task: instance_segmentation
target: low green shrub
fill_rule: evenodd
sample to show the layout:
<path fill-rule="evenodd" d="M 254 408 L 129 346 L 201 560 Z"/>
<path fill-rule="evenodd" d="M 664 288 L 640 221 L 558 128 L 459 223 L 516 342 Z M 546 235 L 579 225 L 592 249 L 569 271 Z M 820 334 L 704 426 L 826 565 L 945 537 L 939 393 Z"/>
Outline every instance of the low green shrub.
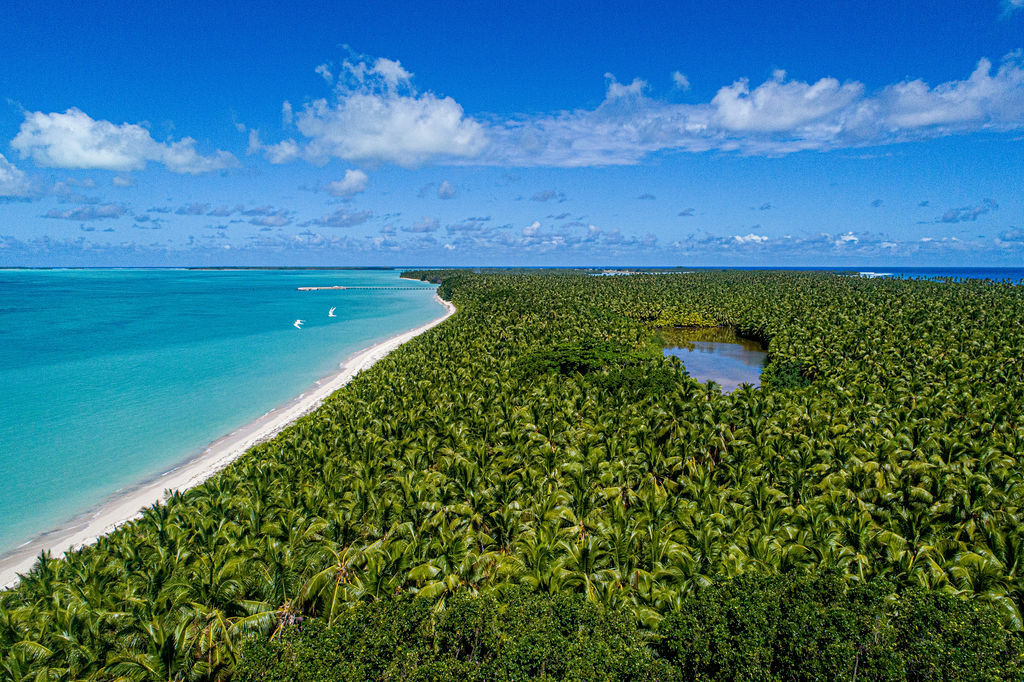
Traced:
<path fill-rule="evenodd" d="M 248 644 L 236 677 L 245 682 L 392 680 L 990 680 L 1024 679 L 1020 636 L 1003 629 L 995 612 L 986 605 L 942 592 L 914 591 L 895 596 L 887 582 L 847 588 L 840 575 L 794 575 L 746 576 L 716 583 L 687 598 L 652 631 L 642 630 L 624 610 L 604 608 L 577 595 L 542 595 L 517 587 L 480 596 L 458 594 L 438 613 L 431 601 L 405 596 L 353 606 L 330 627 L 316 618 L 286 629 L 271 641 Z"/>
<path fill-rule="evenodd" d="M 993 680 L 1024 679 L 1020 636 L 1003 629 L 996 613 L 984 604 L 937 591 L 913 591 L 894 596 L 886 582 L 846 589 L 840 575 L 748 577 L 717 583 L 685 601 L 680 610 L 667 616 L 659 625 L 658 655 L 688 680 Z"/>
<path fill-rule="evenodd" d="M 477 596 L 459 595 L 450 600 L 445 611 L 435 614 L 427 600 L 404 597 L 354 606 L 329 628 L 318 618 L 290 628 L 271 641 L 246 646 L 236 679 L 266 682 L 376 680 L 522 680 L 529 679 L 572 680 L 646 680 L 671 679 L 671 670 L 649 649 L 632 619 L 623 613 L 607 611 L 575 595 L 539 596 L 518 587 L 499 595 Z"/>

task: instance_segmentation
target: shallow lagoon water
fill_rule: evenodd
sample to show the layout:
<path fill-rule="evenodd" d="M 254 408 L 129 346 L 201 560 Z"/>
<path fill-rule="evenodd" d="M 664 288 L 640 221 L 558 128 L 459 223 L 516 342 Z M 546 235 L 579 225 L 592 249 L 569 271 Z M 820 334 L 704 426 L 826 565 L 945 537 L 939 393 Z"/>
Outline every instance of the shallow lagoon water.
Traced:
<path fill-rule="evenodd" d="M 731 328 L 667 328 L 659 330 L 663 343 L 663 355 L 679 357 L 691 377 L 701 382 L 715 381 L 725 393 L 734 390 L 744 383 L 760 386 L 760 374 L 767 361 L 767 353 L 759 342 L 741 337 Z"/>
<path fill-rule="evenodd" d="M 51 271 L 0 271 L 0 484 L 0 554 L 98 504 L 113 493 L 170 470 L 217 439 L 299 395 L 355 351 L 440 316 L 442 308 L 431 299 L 435 286 L 399 279 L 398 271 L 300 271 L 55 270 Z M 361 289 L 299 292 L 297 286 L 395 287 L 399 289 Z M 301 331 L 292 326 L 296 319 L 307 320 Z M 333 306 L 337 317 L 327 317 Z"/>

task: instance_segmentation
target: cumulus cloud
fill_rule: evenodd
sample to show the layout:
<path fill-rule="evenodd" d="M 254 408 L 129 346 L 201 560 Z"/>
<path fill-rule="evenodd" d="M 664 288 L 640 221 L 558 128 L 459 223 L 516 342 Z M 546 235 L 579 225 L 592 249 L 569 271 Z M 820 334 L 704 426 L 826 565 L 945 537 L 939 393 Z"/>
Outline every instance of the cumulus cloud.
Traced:
<path fill-rule="evenodd" d="M 124 205 L 115 203 L 107 203 L 105 204 L 92 204 L 79 206 L 64 210 L 52 209 L 44 214 L 45 218 L 81 221 L 116 219 L 125 215 L 128 211 Z"/>
<path fill-rule="evenodd" d="M 985 199 L 977 205 L 949 209 L 941 216 L 937 218 L 935 222 L 948 223 L 975 222 L 978 217 L 998 208 L 998 204 L 993 199 Z"/>
<path fill-rule="evenodd" d="M 195 151 L 196 141 L 188 136 L 177 141 L 159 142 L 154 140 L 147 129 L 140 125 L 125 123 L 119 125 L 103 120 L 95 120 L 77 108 L 72 108 L 63 113 L 27 112 L 18 132 L 10 145 L 23 158 L 31 158 L 37 165 L 58 168 L 127 171 L 144 169 L 148 162 L 162 163 L 171 172 L 187 174 L 201 174 L 237 165 L 236 157 L 222 150 L 206 156 Z"/>
<path fill-rule="evenodd" d="M 768 236 L 760 235 L 753 233 L 749 233 L 746 235 L 735 235 L 731 238 L 738 244 L 759 244 L 768 241 Z"/>
<path fill-rule="evenodd" d="M 674 104 L 645 95 L 645 82 L 637 80 L 626 86 L 611 78 L 603 102 L 595 109 L 581 109 L 493 122 L 486 132 L 492 144 L 475 162 L 520 166 L 548 166 L 571 167 L 638 163 L 649 154 L 665 151 L 689 152 L 730 151 L 753 155 L 781 155 L 804 150 L 826 150 L 890 144 L 979 131 L 1008 131 L 1024 128 L 1024 53 L 1011 53 L 997 66 L 982 58 L 968 78 L 932 85 L 920 80 L 907 80 L 870 93 L 862 83 L 826 77 L 813 82 L 790 80 L 784 71 L 776 71 L 768 81 L 755 86 L 743 78 L 719 89 L 708 103 Z"/>
<path fill-rule="evenodd" d="M 348 198 L 362 192 L 367 188 L 369 179 L 367 175 L 364 171 L 357 169 L 348 169 L 341 180 L 332 182 L 328 185 L 327 190 L 332 196 Z"/>
<path fill-rule="evenodd" d="M 448 180 L 444 180 L 437 188 L 437 198 L 444 200 L 451 199 L 456 195 L 457 191 L 456 187 L 451 184 Z"/>
<path fill-rule="evenodd" d="M 16 167 L 0 153 L 0 197 L 8 198 L 13 197 L 21 198 L 29 196 L 30 190 L 30 184 L 25 173 Z"/>
<path fill-rule="evenodd" d="M 618 82 L 614 75 L 606 72 L 605 77 L 608 81 L 606 93 L 606 98 L 610 100 L 625 99 L 633 99 L 641 97 L 644 91 L 649 85 L 646 81 L 636 78 L 630 84 L 623 84 Z"/>
<path fill-rule="evenodd" d="M 112 183 L 114 186 L 123 188 L 134 187 L 136 183 L 133 177 L 129 175 L 117 175 L 112 178 Z"/>
<path fill-rule="evenodd" d="M 455 99 L 417 90 L 411 73 L 395 60 L 354 56 L 335 70 L 323 64 L 317 70 L 333 88 L 331 96 L 311 101 L 292 114 L 299 135 L 266 145 L 251 131 L 250 149 L 279 164 L 301 158 L 319 164 L 334 158 L 360 163 L 393 163 L 411 167 L 431 162 L 482 165 L 571 167 L 636 164 L 653 153 L 722 151 L 775 156 L 806 150 L 822 151 L 884 145 L 980 131 L 1009 131 L 1024 128 L 1024 52 L 1008 54 L 998 65 L 982 58 L 967 78 L 932 85 L 918 79 L 901 81 L 870 92 L 862 82 L 828 76 L 812 81 L 792 80 L 780 69 L 760 85 L 743 78 L 721 87 L 709 101 L 684 104 L 650 96 L 647 82 L 637 77 L 625 84 L 607 73 L 604 99 L 597 107 L 508 117 L 491 114 L 468 115 Z M 686 89 L 690 80 L 679 71 L 671 74 L 675 89 Z"/>
<path fill-rule="evenodd" d="M 467 115 L 454 99 L 416 90 L 412 83 L 412 74 L 393 59 L 361 57 L 342 63 L 331 98 L 315 99 L 293 114 L 295 124 L 305 140 L 287 139 L 275 144 L 261 146 L 257 138 L 252 138 L 250 148 L 260 149 L 272 162 L 281 163 L 300 157 L 316 163 L 323 163 L 332 158 L 364 163 L 394 163 L 404 166 L 416 166 L 431 161 L 472 158 L 482 151 L 487 142 L 484 125 Z M 328 83 L 335 83 L 331 70 L 322 64 L 317 70 Z"/>
<path fill-rule="evenodd" d="M 841 83 L 833 78 L 823 78 L 813 84 L 796 81 L 787 81 L 785 71 L 776 70 L 771 79 L 751 91 L 747 79 L 742 79 L 729 86 L 721 88 L 712 100 L 713 118 L 723 129 L 730 131 L 776 133 L 793 130 L 814 123 L 847 106 L 862 95 L 864 88 L 860 83 Z"/>
<path fill-rule="evenodd" d="M 267 160 L 274 164 L 284 164 L 295 160 L 301 158 L 303 150 L 295 140 L 291 139 L 287 139 L 275 144 L 269 145 L 264 145 L 260 142 L 258 132 L 252 129 L 249 134 L 248 154 L 262 153 Z"/>
<path fill-rule="evenodd" d="M 319 218 L 302 223 L 301 226 L 305 227 L 314 226 L 336 228 L 345 228 L 357 226 L 366 223 L 372 216 L 372 212 L 368 210 L 354 212 L 350 212 L 345 209 L 340 209 L 332 213 L 323 215 Z"/>

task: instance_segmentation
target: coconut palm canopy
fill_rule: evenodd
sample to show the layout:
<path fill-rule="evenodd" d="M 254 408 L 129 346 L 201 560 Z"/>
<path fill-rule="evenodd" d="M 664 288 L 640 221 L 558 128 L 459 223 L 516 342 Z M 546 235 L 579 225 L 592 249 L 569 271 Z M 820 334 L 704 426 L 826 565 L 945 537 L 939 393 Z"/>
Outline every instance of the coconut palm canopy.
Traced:
<path fill-rule="evenodd" d="M 222 678 L 232 675 L 247 641 L 263 641 L 312 616 L 330 627 L 345 618 L 352 604 L 409 595 L 439 613 L 463 594 L 497 594 L 514 585 L 533 593 L 570 593 L 630 615 L 650 632 L 686 600 L 729 577 L 800 572 L 838 574 L 847 587 L 880 583 L 897 594 L 913 587 L 955 594 L 994 610 L 1004 631 L 1020 631 L 1024 605 L 1021 455 L 1024 451 L 1024 288 L 1004 283 L 866 279 L 830 273 L 719 272 L 596 278 L 580 273 L 413 272 L 405 275 L 442 282 L 440 293 L 459 307 L 456 316 L 400 348 L 273 440 L 257 446 L 204 484 L 168 499 L 96 544 L 58 560 L 44 556 L 17 588 L 0 594 L 0 649 L 7 678 Z M 768 344 L 769 360 L 761 390 L 747 386 L 729 394 L 695 381 L 649 345 L 656 326 L 728 326 Z"/>

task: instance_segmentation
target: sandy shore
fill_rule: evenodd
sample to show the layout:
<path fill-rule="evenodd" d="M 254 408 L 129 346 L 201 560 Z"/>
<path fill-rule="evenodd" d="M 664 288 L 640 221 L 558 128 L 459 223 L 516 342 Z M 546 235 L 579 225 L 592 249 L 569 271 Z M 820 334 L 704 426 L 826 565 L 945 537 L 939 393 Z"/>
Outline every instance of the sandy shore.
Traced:
<path fill-rule="evenodd" d="M 435 299 L 447 309 L 442 316 L 415 329 L 402 333 L 354 354 L 344 361 L 336 374 L 323 378 L 302 395 L 210 445 L 202 454 L 130 489 L 120 491 L 96 507 L 80 515 L 61 528 L 46 533 L 0 558 L 0 586 L 9 587 L 18 581 L 17 575 L 30 570 L 40 552 L 47 550 L 58 557 L 69 551 L 91 543 L 126 522 L 138 517 L 143 509 L 164 499 L 166 490 L 185 490 L 201 483 L 253 446 L 274 436 L 294 421 L 318 407 L 328 396 L 346 384 L 361 371 L 369 367 L 400 345 L 444 321 L 455 312 L 455 306 L 435 295 Z"/>

